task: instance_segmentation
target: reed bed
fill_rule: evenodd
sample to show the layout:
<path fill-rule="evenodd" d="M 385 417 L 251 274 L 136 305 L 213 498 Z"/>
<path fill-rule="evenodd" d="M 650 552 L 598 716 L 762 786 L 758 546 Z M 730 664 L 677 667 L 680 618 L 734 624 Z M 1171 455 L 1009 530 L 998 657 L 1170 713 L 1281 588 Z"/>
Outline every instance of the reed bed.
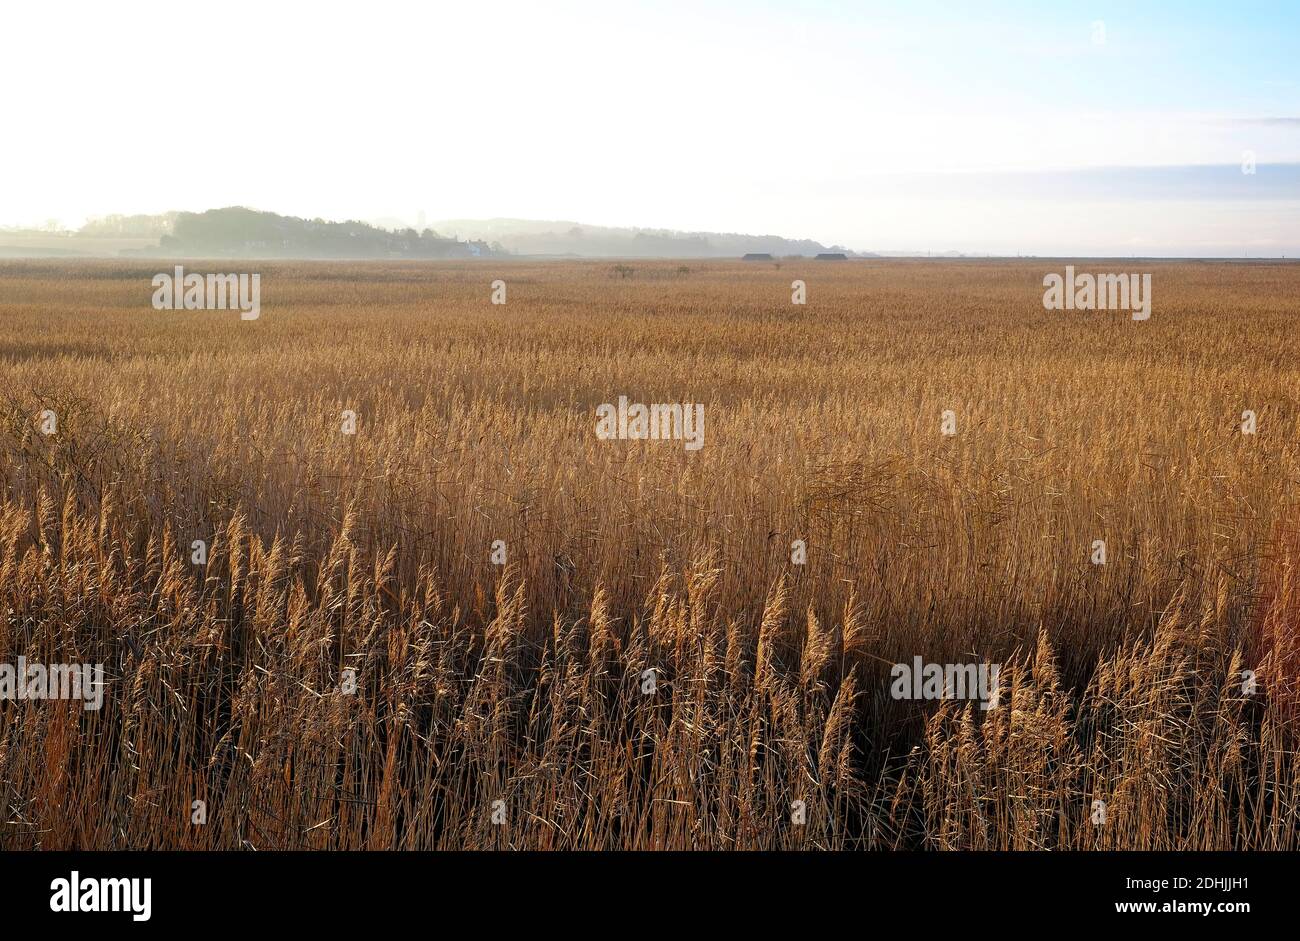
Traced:
<path fill-rule="evenodd" d="M 1153 316 L 1043 310 L 1041 281 L 1053 262 L 783 262 L 520 263 L 262 264 L 262 317 L 151 309 L 152 262 L 0 262 L 0 662 L 103 663 L 108 680 L 102 710 L 67 701 L 0 702 L 0 847 L 11 849 L 1297 849 L 1300 837 L 1297 482 L 1300 478 L 1300 265 L 1105 262 L 1098 270 L 1153 272 Z M 893 699 L 889 667 L 913 659 L 1002 664 L 998 706 Z M 595 408 L 619 399 L 704 404 L 705 444 L 597 439 Z M 789 303 L 794 278 L 807 281 L 808 304 Z M 509 285 L 506 305 L 489 302 L 496 278 Z M 1257 414 L 1258 433 L 1242 434 L 1243 410 Z M 791 562 L 793 541 L 807 544 L 806 564 Z"/>

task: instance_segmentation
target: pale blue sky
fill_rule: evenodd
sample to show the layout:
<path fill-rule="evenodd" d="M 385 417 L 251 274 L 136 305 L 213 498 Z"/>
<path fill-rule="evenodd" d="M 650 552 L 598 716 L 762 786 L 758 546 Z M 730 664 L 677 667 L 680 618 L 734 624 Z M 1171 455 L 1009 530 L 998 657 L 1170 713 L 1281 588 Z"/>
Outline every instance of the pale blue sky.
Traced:
<path fill-rule="evenodd" d="M 235 0 L 219 4 L 47 2 L 7 6 L 0 38 L 0 223 L 78 222 L 90 215 L 239 205 L 326 218 L 557 218 L 600 224 L 784 234 L 857 248 L 1047 254 L 1300 254 L 1300 11 L 1299 3 L 760 2 L 444 2 L 287 5 Z M 1257 173 L 1240 172 L 1245 151 L 1254 152 Z"/>

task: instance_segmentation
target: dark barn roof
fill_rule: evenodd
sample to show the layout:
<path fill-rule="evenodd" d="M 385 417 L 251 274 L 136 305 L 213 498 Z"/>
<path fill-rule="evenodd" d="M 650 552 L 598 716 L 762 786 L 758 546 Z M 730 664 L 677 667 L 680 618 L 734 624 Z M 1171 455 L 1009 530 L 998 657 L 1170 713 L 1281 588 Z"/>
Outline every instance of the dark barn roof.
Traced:
<path fill-rule="evenodd" d="M 820 253 L 815 256 L 815 260 L 846 260 L 846 256 L 844 253 L 830 252 L 825 253 Z"/>
<path fill-rule="evenodd" d="M 767 261 L 772 260 L 772 255 L 769 253 L 748 253 L 743 256 L 742 260 L 751 261 Z"/>

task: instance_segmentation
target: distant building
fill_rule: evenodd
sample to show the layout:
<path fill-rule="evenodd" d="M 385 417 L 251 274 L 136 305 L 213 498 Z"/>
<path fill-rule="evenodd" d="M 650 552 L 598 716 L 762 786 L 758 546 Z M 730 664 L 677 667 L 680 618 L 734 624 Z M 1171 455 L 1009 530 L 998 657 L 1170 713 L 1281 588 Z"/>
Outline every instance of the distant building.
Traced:
<path fill-rule="evenodd" d="M 769 253 L 759 253 L 746 253 L 741 260 L 748 261 L 771 261 L 773 256 Z"/>
<path fill-rule="evenodd" d="M 824 253 L 819 253 L 815 256 L 815 260 L 840 261 L 846 260 L 846 254 L 838 252 L 828 252 Z"/>

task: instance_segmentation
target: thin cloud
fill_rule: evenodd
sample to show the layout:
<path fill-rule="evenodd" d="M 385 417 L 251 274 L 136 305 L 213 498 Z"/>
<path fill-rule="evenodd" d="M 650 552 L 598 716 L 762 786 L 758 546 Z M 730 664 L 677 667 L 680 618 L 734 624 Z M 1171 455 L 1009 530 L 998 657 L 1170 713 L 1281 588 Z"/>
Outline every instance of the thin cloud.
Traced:
<path fill-rule="evenodd" d="M 875 188 L 891 195 L 945 200 L 972 199 L 1022 201 L 1181 201 L 1188 202 L 1229 200 L 1250 201 L 1300 201 L 1300 163 L 1260 163 L 1249 172 L 1238 163 L 1209 165 L 1116 166 L 1054 171 L 956 173 L 952 174 L 905 174 L 858 178 L 859 189 Z"/>
<path fill-rule="evenodd" d="M 1213 123 L 1226 124 L 1236 126 L 1281 127 L 1300 128 L 1300 117 L 1254 117 L 1250 118 L 1236 118 Z"/>

